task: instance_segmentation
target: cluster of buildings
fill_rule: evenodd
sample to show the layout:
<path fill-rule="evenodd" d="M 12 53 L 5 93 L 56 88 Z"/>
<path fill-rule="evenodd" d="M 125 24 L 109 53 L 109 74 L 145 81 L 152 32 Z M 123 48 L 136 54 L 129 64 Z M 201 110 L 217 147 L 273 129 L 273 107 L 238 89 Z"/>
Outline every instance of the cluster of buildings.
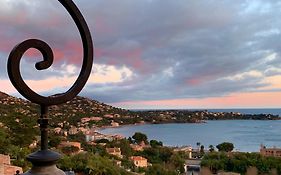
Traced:
<path fill-rule="evenodd" d="M 24 172 L 23 171 L 21 167 L 11 165 L 11 162 L 10 157 L 11 156 L 7 155 L 0 154 L 0 175 L 13 175 L 17 173 L 19 174 Z"/>
<path fill-rule="evenodd" d="M 125 137 L 121 135 L 117 134 L 112 135 L 110 134 L 103 134 L 99 132 L 95 131 L 92 131 L 88 132 L 85 134 L 86 142 L 94 142 L 100 140 L 105 139 L 109 141 L 116 140 L 124 139 Z"/>
<path fill-rule="evenodd" d="M 131 156 L 130 159 L 134 164 L 137 167 L 144 167 L 144 168 L 152 164 L 149 164 L 147 159 L 141 156 Z M 118 157 L 119 158 L 123 158 L 123 156 L 120 148 L 116 148 L 116 147 L 114 148 L 106 148 L 107 153 Z M 121 161 L 117 161 L 116 164 L 120 166 L 121 166 Z"/>
<path fill-rule="evenodd" d="M 261 145 L 260 150 L 260 154 L 263 156 L 267 156 L 265 157 L 269 156 L 276 157 L 281 157 L 281 148 L 274 147 L 270 148 L 267 148 L 263 145 Z"/>
<path fill-rule="evenodd" d="M 134 164 L 136 167 L 140 167 L 145 168 L 151 165 L 145 157 L 139 156 L 131 156 L 130 159 Z M 113 155 L 119 158 L 123 158 L 123 156 L 120 148 L 116 147 L 112 147 L 114 148 L 106 148 L 107 153 L 111 155 Z M 150 145 L 147 145 L 143 142 L 139 143 L 141 144 L 130 144 L 130 147 L 135 151 L 142 151 L 146 148 L 150 147 Z M 117 161 L 116 164 L 121 166 L 121 161 Z"/>

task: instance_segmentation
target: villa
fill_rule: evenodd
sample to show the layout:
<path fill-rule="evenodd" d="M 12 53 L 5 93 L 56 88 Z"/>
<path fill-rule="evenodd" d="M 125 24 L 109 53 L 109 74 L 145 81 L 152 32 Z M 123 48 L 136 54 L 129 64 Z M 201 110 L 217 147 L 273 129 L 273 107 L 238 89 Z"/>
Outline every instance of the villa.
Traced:
<path fill-rule="evenodd" d="M 112 148 L 106 148 L 107 153 L 118 157 L 121 158 L 123 157 L 121 151 L 121 149 L 119 148 L 114 148 L 116 147 Z"/>
<path fill-rule="evenodd" d="M 260 152 L 261 155 L 264 156 L 270 156 L 277 157 L 281 157 L 281 148 L 277 148 L 275 147 L 271 148 L 267 148 L 263 145 L 261 145 Z"/>
<path fill-rule="evenodd" d="M 147 159 L 141 156 L 131 156 L 130 158 L 133 162 L 136 167 L 147 167 L 148 166 Z"/>

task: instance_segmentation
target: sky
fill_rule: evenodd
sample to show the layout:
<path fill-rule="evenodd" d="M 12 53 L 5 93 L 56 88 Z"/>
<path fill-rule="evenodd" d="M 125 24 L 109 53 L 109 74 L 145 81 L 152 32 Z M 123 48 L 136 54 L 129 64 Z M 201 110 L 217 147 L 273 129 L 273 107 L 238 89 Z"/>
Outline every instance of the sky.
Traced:
<path fill-rule="evenodd" d="M 281 14 L 281 2 L 274 0 L 163 0 L 105 0 L 74 0 L 87 21 L 93 37 L 95 54 L 92 73 L 86 85 L 79 95 L 94 99 L 114 106 L 129 109 L 171 109 L 178 108 L 182 109 L 197 108 L 276 108 L 281 107 Z M 55 58 L 54 64 L 48 70 L 40 71 L 36 70 L 34 64 L 43 58 L 36 49 L 30 49 L 21 61 L 21 68 L 22 74 L 27 84 L 38 93 L 46 96 L 67 91 L 76 79 L 81 69 L 82 55 L 82 48 L 81 41 L 77 28 L 67 12 L 58 1 L 34 0 L 0 0 L 0 91 L 20 97 L 9 81 L 6 68 L 8 55 L 15 45 L 29 38 L 41 39 L 49 44 L 54 52 Z"/>

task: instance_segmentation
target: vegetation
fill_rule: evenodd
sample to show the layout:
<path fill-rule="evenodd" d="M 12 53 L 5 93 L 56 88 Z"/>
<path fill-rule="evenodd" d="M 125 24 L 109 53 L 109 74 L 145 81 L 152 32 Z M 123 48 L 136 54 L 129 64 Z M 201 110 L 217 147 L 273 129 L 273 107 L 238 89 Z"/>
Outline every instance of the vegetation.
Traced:
<path fill-rule="evenodd" d="M 246 173 L 248 168 L 252 167 L 256 167 L 260 175 L 261 174 L 270 174 L 273 169 L 277 170 L 278 174 L 281 174 L 281 158 L 269 157 L 264 157 L 257 153 L 236 153 L 216 152 L 212 152 L 205 155 L 201 163 L 201 166 L 208 167 L 213 173 L 217 173 L 218 171 L 222 170 L 226 172 L 235 172 L 240 173 L 243 175 Z"/>
<path fill-rule="evenodd" d="M 163 146 L 163 142 L 155 140 L 150 140 L 150 146 L 154 148 L 159 146 Z"/>
<path fill-rule="evenodd" d="M 230 152 L 234 149 L 234 145 L 232 143 L 226 142 L 224 142 L 216 146 L 219 151 Z"/>
<path fill-rule="evenodd" d="M 134 140 L 133 139 L 134 143 L 140 144 L 141 142 L 148 143 L 147 138 L 148 137 L 144 134 L 139 132 L 136 132 L 132 137 Z"/>
<path fill-rule="evenodd" d="M 101 157 L 101 156 L 89 153 L 85 154 L 84 153 L 80 153 L 80 154 L 69 156 L 65 156 L 59 161 L 58 166 L 60 168 L 65 171 L 71 170 L 75 172 L 79 172 L 84 174 L 82 175 L 128 175 L 132 174 L 128 172 L 115 165 L 114 162 L 113 162 L 108 159 Z"/>
<path fill-rule="evenodd" d="M 171 148 L 165 147 L 161 141 L 153 140 L 149 141 L 146 135 L 142 133 L 135 133 L 131 138 L 111 141 L 105 140 L 101 140 L 93 146 L 85 142 L 85 135 L 81 132 L 68 136 L 51 132 L 49 142 L 50 148 L 56 149 L 65 154 L 59 165 L 63 170 L 72 170 L 86 174 L 96 174 L 105 175 L 116 174 L 124 175 L 131 174 L 123 169 L 129 169 L 138 172 L 143 172 L 149 175 L 170 175 L 179 174 L 184 171 L 183 166 L 186 154 L 173 152 Z M 108 125 L 113 121 L 120 124 L 151 123 L 192 123 L 201 122 L 205 120 L 232 119 L 246 119 L 275 120 L 279 119 L 278 116 L 268 114 L 250 115 L 243 115 L 236 113 L 213 113 L 206 111 L 173 110 L 145 111 L 130 111 L 110 106 L 96 101 L 81 97 L 77 97 L 63 105 L 52 106 L 50 110 L 50 129 L 59 128 L 64 132 L 69 130 L 72 127 L 80 127 L 89 128 L 93 126 L 98 127 Z M 0 92 L 0 154 L 10 154 L 13 165 L 22 166 L 25 172 L 31 166 L 25 159 L 28 154 L 38 149 L 38 147 L 29 147 L 33 143 L 39 143 L 39 128 L 36 121 L 39 113 L 39 107 L 25 100 L 9 96 Z M 210 146 L 209 149 L 212 153 L 205 155 L 201 165 L 210 167 L 213 171 L 220 170 L 232 170 L 236 172 L 245 172 L 245 167 L 252 166 L 256 166 L 260 172 L 267 172 L 274 167 L 281 173 L 281 169 L 277 164 L 277 162 L 281 165 L 280 159 L 258 157 L 258 155 L 235 156 L 235 154 L 219 153 L 214 152 L 214 146 Z M 72 147 L 58 148 L 58 145 L 64 140 L 71 141 L 77 141 L 81 143 L 83 149 L 89 154 L 82 154 L 72 155 L 78 151 L 76 147 Z M 131 156 L 143 156 L 153 165 L 146 168 L 136 168 L 130 159 Z M 106 148 L 115 147 L 120 148 L 123 156 L 122 158 L 110 155 L 106 152 Z M 235 146 L 228 143 L 223 143 L 217 146 L 219 151 L 231 152 Z M 130 144 L 139 144 L 143 142 L 147 145 L 142 151 L 133 151 Z M 82 123 L 81 119 L 85 117 L 100 117 L 102 120 L 92 121 Z M 200 155 L 204 155 L 204 148 L 198 141 L 197 145 L 200 150 Z M 121 161 L 123 168 L 117 166 L 115 161 Z M 259 160 L 254 161 L 255 157 Z"/>

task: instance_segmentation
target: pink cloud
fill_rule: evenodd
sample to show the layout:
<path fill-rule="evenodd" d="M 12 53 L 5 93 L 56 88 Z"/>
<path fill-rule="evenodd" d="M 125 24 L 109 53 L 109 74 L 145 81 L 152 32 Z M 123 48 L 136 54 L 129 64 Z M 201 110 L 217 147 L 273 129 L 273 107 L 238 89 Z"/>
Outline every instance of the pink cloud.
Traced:
<path fill-rule="evenodd" d="M 113 50 L 102 48 L 96 48 L 95 51 L 95 56 L 98 60 L 99 59 L 102 57 L 107 57 L 114 58 L 107 61 L 107 64 L 114 65 L 121 64 L 119 65 L 125 64 L 133 68 L 141 71 L 145 71 L 147 65 L 144 65 L 144 61 L 142 59 L 142 49 L 139 47 L 137 47 L 132 49 L 126 50 L 122 49 L 118 50 Z"/>
<path fill-rule="evenodd" d="M 192 78 L 187 80 L 186 79 L 186 83 L 189 85 L 194 86 L 201 84 L 202 80 L 201 80 L 198 78 Z"/>
<path fill-rule="evenodd" d="M 276 107 L 280 107 L 281 101 L 281 92 L 256 92 L 254 93 L 236 93 L 228 96 L 220 97 L 198 98 L 173 99 L 169 100 L 163 100 L 141 101 L 129 101 L 125 102 L 113 103 L 112 105 L 128 108 L 134 108 L 132 109 L 143 108 L 176 108 L 185 109 L 204 108 L 202 109 L 211 108 L 259 108 Z"/>

